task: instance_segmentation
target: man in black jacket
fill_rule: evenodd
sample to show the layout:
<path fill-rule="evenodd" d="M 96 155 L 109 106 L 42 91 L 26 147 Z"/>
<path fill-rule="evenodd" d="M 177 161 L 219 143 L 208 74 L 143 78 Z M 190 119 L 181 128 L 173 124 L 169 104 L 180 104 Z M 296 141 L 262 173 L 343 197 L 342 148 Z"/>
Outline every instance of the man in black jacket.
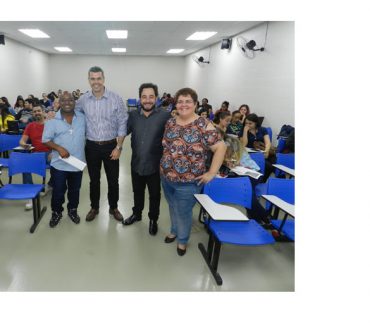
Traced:
<path fill-rule="evenodd" d="M 123 221 L 123 225 L 130 225 L 142 219 L 142 211 L 144 207 L 145 189 L 148 185 L 149 197 L 149 220 L 150 218 L 149 233 L 154 236 L 157 233 L 161 192 L 159 166 L 163 150 L 162 145 L 162 140 L 166 122 L 171 117 L 170 113 L 160 108 L 156 108 L 155 104 L 158 96 L 158 89 L 157 85 L 150 83 L 143 83 L 139 89 L 139 93 L 141 108 L 130 112 L 128 121 L 127 134 L 131 134 L 131 142 L 132 152 L 131 169 L 132 183 L 134 195 L 134 205 L 132 215 Z"/>

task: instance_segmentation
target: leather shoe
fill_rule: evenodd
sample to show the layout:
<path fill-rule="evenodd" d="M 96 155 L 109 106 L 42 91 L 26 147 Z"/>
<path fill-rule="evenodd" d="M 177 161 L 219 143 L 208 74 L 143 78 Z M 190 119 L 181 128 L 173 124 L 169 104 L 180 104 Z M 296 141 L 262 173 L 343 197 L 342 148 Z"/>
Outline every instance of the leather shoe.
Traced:
<path fill-rule="evenodd" d="M 185 255 L 186 251 L 186 247 L 185 249 L 180 249 L 182 248 L 177 247 L 177 253 L 180 257 L 181 256 Z"/>
<path fill-rule="evenodd" d="M 122 224 L 126 225 L 130 225 L 134 223 L 142 220 L 142 217 L 140 216 L 138 216 L 134 214 L 133 214 L 122 222 L 124 223 Z"/>
<path fill-rule="evenodd" d="M 96 209 L 91 208 L 91 209 L 86 216 L 86 221 L 93 221 L 95 218 L 98 213 L 99 215 L 99 211 L 100 210 Z"/>
<path fill-rule="evenodd" d="M 124 221 L 123 220 L 123 217 L 119 210 L 116 208 L 114 209 L 109 209 L 109 215 L 115 219 L 116 220 L 120 222 Z"/>
<path fill-rule="evenodd" d="M 175 241 L 176 237 L 177 236 L 173 237 L 166 236 L 164 240 L 165 243 L 171 243 Z"/>
<path fill-rule="evenodd" d="M 154 236 L 155 235 L 156 235 L 158 230 L 158 226 L 157 221 L 151 220 L 150 219 L 149 229 L 149 233 Z"/>

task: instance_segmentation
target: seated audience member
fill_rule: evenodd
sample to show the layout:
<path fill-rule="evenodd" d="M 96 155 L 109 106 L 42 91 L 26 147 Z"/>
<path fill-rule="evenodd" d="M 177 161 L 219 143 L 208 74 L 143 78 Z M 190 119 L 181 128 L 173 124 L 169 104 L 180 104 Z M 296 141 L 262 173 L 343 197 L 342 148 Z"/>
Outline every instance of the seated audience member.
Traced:
<path fill-rule="evenodd" d="M 231 121 L 226 130 L 226 133 L 234 135 L 239 136 L 243 128 L 243 126 L 240 120 L 241 118 L 241 114 L 239 111 L 235 111 L 232 113 L 231 120 Z"/>
<path fill-rule="evenodd" d="M 42 97 L 41 101 L 40 101 L 42 105 L 46 108 L 50 107 L 52 104 L 52 103 L 48 97 L 46 93 L 42 93 Z"/>
<path fill-rule="evenodd" d="M 293 129 L 290 133 L 286 140 L 284 148 L 282 152 L 283 153 L 294 153 L 295 151 L 295 130 Z"/>
<path fill-rule="evenodd" d="M 25 102 L 22 96 L 19 95 L 17 98 L 17 100 L 14 106 L 14 110 L 16 113 L 16 114 L 25 107 Z"/>
<path fill-rule="evenodd" d="M 229 103 L 228 101 L 224 101 L 222 104 L 220 109 L 218 109 L 215 113 L 215 117 L 218 113 L 219 112 L 230 112 L 229 109 Z"/>
<path fill-rule="evenodd" d="M 238 175 L 230 171 L 233 167 L 240 166 L 258 171 L 261 170 L 257 164 L 250 156 L 246 149 L 243 145 L 239 139 L 226 135 L 224 141 L 227 147 L 224 160 L 223 167 L 219 170 L 228 177 L 239 177 Z M 249 178 L 251 182 L 253 191 L 252 194 L 252 208 L 247 210 L 249 217 L 256 220 L 260 224 L 264 227 L 268 229 L 273 228 L 268 217 L 268 213 L 262 206 L 255 195 L 254 187 L 261 181 L 250 177 Z"/>
<path fill-rule="evenodd" d="M 228 111 L 219 111 L 215 116 L 213 122 L 216 128 L 217 129 L 221 130 L 224 135 L 231 120 L 231 113 Z"/>
<path fill-rule="evenodd" d="M 271 147 L 271 144 L 267 129 L 259 125 L 258 116 L 253 113 L 247 116 L 245 120 L 245 125 L 241 133 L 241 140 L 244 146 L 258 150 L 264 151 L 265 163 L 265 171 L 263 181 L 265 183 L 273 170 L 273 165 L 276 161 L 276 156 L 270 151 Z"/>
<path fill-rule="evenodd" d="M 172 108 L 171 114 L 172 118 L 176 118 L 176 117 L 178 114 L 177 110 L 175 107 L 173 110 Z"/>
<path fill-rule="evenodd" d="M 208 100 L 207 98 L 203 98 L 202 101 L 200 108 L 199 106 L 199 111 L 202 110 L 207 110 L 208 114 L 208 119 L 212 120 L 214 119 L 214 115 L 212 111 L 212 107 L 209 103 L 208 105 Z"/>
<path fill-rule="evenodd" d="M 204 118 L 210 119 L 209 118 L 209 113 L 207 109 L 208 108 L 200 108 L 198 112 L 198 115 Z"/>
<path fill-rule="evenodd" d="M 19 120 L 19 127 L 22 129 L 24 129 L 28 123 L 32 121 L 32 116 L 33 100 L 29 99 L 26 99 L 25 102 L 25 107 L 18 112 L 15 117 L 16 120 Z"/>
<path fill-rule="evenodd" d="M 2 103 L 6 105 L 8 109 L 10 114 L 14 116 L 16 115 L 16 112 L 15 111 L 10 104 L 7 98 L 5 97 L 1 97 L 0 100 L 0 104 Z"/>
<path fill-rule="evenodd" d="M 246 117 L 246 116 L 250 114 L 251 113 L 250 110 L 249 106 L 246 104 L 242 104 L 239 108 L 238 110 L 240 113 L 241 114 L 240 119 L 240 120 L 243 125 Z"/>
<path fill-rule="evenodd" d="M 43 112 L 41 107 L 42 106 L 38 105 L 33 107 L 32 112 L 33 117 L 35 121 L 31 122 L 27 125 L 21 138 L 19 143 L 24 149 L 29 149 L 31 145 L 34 147 L 33 152 L 45 152 L 45 159 L 49 162 L 49 155 L 51 151 L 49 148 L 42 143 L 42 136 L 44 128 L 45 121 Z M 32 175 L 28 173 L 23 173 L 23 184 L 33 184 Z M 44 193 L 46 194 L 52 186 L 52 182 L 51 177 L 50 179 Z M 32 200 L 29 200 L 26 204 L 26 210 L 32 209 Z"/>
<path fill-rule="evenodd" d="M 15 119 L 13 115 L 11 115 L 7 106 L 5 103 L 0 103 L 0 115 L 1 113 L 0 120 L 0 127 L 1 133 L 3 133 L 7 132 L 8 128 L 8 121 L 14 121 Z"/>

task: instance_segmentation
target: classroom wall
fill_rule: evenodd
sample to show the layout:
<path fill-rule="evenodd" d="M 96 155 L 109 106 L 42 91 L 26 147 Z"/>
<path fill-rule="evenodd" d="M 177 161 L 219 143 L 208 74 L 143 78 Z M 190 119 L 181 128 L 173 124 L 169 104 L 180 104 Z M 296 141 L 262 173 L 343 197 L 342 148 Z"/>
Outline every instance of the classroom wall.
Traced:
<path fill-rule="evenodd" d="M 0 45 L 0 96 L 6 96 L 12 106 L 15 103 L 17 96 L 21 95 L 25 98 L 30 94 L 41 96 L 41 94 L 49 89 L 49 56 L 45 53 L 29 47 L 5 37 L 5 45 Z"/>
<path fill-rule="evenodd" d="M 197 90 L 199 97 L 207 97 L 214 109 L 218 109 L 224 100 L 230 101 L 230 110 L 238 109 L 241 104 L 248 104 L 252 112 L 265 117 L 264 125 L 272 128 L 274 133 L 274 139 L 283 124 L 294 125 L 294 22 L 270 22 L 268 28 L 265 52 L 256 52 L 254 59 L 248 59 L 237 46 L 236 37 L 233 38 L 231 50 L 221 50 L 221 44 L 219 43 L 195 53 L 196 57 L 202 56 L 206 59 L 210 59 L 210 64 L 199 65 L 192 59 L 193 55 L 187 56 L 185 60 L 185 84 Z M 266 22 L 240 34 L 249 40 L 254 38 L 259 48 L 264 43 L 266 28 Z"/>
<path fill-rule="evenodd" d="M 108 88 L 119 93 L 124 99 L 131 98 L 138 98 L 138 89 L 141 83 L 146 82 L 152 82 L 158 85 L 160 95 L 164 92 L 169 92 L 172 94 L 178 89 L 182 87 L 184 79 L 185 57 L 125 56 L 99 56 L 77 55 L 50 55 L 50 87 L 55 90 L 62 89 L 73 90 L 77 88 L 84 92 L 90 89 L 87 78 L 89 68 L 96 65 L 101 67 L 105 73 L 105 83 Z"/>

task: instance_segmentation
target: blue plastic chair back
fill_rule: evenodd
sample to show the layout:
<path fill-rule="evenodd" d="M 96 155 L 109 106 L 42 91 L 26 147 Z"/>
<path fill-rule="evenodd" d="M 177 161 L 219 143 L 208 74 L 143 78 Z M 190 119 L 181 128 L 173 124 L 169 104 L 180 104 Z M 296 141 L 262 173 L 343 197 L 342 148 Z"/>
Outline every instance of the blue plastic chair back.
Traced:
<path fill-rule="evenodd" d="M 9 176 L 12 176 L 19 173 L 31 173 L 39 175 L 46 178 L 46 166 L 45 153 L 42 152 L 38 153 L 31 153 L 11 152 L 9 160 L 9 168 L 8 172 Z"/>
<path fill-rule="evenodd" d="M 0 151 L 2 152 L 11 150 L 16 147 L 19 146 L 19 142 L 22 136 L 23 135 L 13 135 L 1 134 L 0 147 Z"/>
<path fill-rule="evenodd" d="M 130 106 L 135 106 L 133 107 L 137 106 L 137 100 L 135 99 L 128 99 L 127 101 L 127 105 Z"/>
<path fill-rule="evenodd" d="M 267 184 L 267 195 L 274 195 L 287 202 L 291 204 L 295 204 L 295 179 L 287 179 L 273 178 L 269 178 Z M 270 203 L 266 203 L 266 208 L 269 209 L 270 207 Z"/>
<path fill-rule="evenodd" d="M 281 153 L 285 147 L 286 141 L 285 139 L 281 138 L 279 138 L 278 141 L 276 152 L 279 153 Z"/>
<path fill-rule="evenodd" d="M 295 167 L 295 154 L 293 153 L 286 154 L 280 153 L 278 153 L 276 154 L 277 158 L 276 164 L 280 164 L 288 167 L 292 169 L 296 168 Z"/>
<path fill-rule="evenodd" d="M 263 174 L 265 173 L 265 161 L 264 154 L 262 152 L 259 152 L 255 153 L 249 153 L 251 158 L 255 161 L 260 168 L 260 170 L 259 172 Z"/>
<path fill-rule="evenodd" d="M 271 143 L 272 141 L 272 129 L 270 127 L 266 127 L 270 140 Z"/>
<path fill-rule="evenodd" d="M 248 177 L 241 177 L 239 178 L 215 178 L 210 182 L 204 186 L 203 193 L 206 194 L 210 197 L 216 202 L 220 204 L 235 204 L 250 209 L 252 205 L 252 186 L 250 181 Z"/>

